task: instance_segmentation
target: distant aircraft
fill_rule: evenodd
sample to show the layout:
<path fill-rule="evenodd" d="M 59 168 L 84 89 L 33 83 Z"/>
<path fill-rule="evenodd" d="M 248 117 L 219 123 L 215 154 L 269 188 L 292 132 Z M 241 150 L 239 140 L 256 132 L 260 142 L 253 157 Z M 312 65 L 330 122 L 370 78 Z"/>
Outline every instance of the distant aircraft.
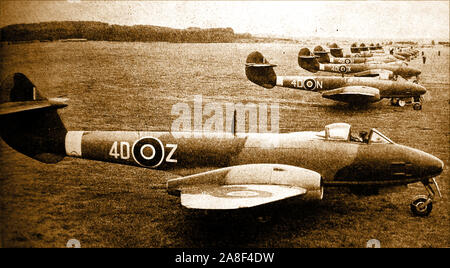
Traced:
<path fill-rule="evenodd" d="M 377 53 L 371 53 L 364 43 L 360 44 L 360 46 L 359 46 L 355 43 L 353 43 L 350 48 L 351 54 L 349 55 L 343 55 L 341 47 L 340 49 L 337 45 L 333 44 L 333 45 L 337 46 L 332 49 L 330 49 L 332 53 L 337 53 L 335 54 L 331 54 L 336 57 L 366 57 L 370 58 L 375 57 L 379 57 L 381 53 L 375 52 Z M 393 58 L 394 58 L 398 60 L 405 61 L 405 60 L 409 61 L 409 59 L 408 59 L 403 56 L 399 55 L 392 50 L 391 49 L 390 54 Z M 376 47 L 380 49 L 382 49 L 378 51 L 383 51 L 383 50 L 382 46 L 378 44 Z M 381 56 L 385 57 L 385 55 L 381 55 Z"/>
<path fill-rule="evenodd" d="M 336 53 L 337 50 L 336 47 L 330 49 L 330 53 L 325 50 L 321 45 L 314 47 L 313 53 L 318 59 L 319 63 L 347 64 L 360 64 L 364 63 L 373 64 L 378 63 L 376 64 L 388 63 L 397 64 L 401 64 L 408 65 L 401 61 L 390 55 L 379 54 L 373 57 L 339 57 L 334 55 L 339 55 L 343 54 L 341 49 L 340 52 Z M 331 54 L 332 58 L 328 55 Z"/>
<path fill-rule="evenodd" d="M 297 196 L 307 199 L 322 200 L 324 187 L 388 187 L 421 181 L 430 195 L 418 197 L 409 207 L 415 215 L 426 216 L 431 212 L 434 195 L 433 185 L 439 190 L 434 177 L 440 175 L 443 169 L 443 161 L 425 152 L 395 143 L 374 128 L 368 133 L 352 134 L 350 125 L 343 123 L 327 125 L 324 131 L 316 132 L 240 134 L 203 133 L 199 136 L 191 133 L 126 131 L 67 131 L 57 112 L 64 104 L 44 98 L 23 74 L 17 73 L 0 88 L 0 103 L 1 136 L 8 145 L 27 156 L 46 163 L 55 163 L 67 156 L 176 172 L 185 168 L 207 167 L 209 171 L 169 180 L 166 187 L 169 193 L 180 197 L 181 204 L 186 208 L 214 210 L 248 208 Z M 247 68 L 260 69 L 268 63 L 261 62 Z"/>
<path fill-rule="evenodd" d="M 341 77 L 319 76 L 315 77 L 303 76 L 277 76 L 273 68 L 277 65 L 268 63 L 260 52 L 253 52 L 247 56 L 245 72 L 248 79 L 256 84 L 268 88 L 272 88 L 278 86 L 322 93 L 322 97 L 355 105 L 362 105 L 379 101 L 384 98 L 391 99 L 391 105 L 404 107 L 406 103 L 413 103 L 413 107 L 416 111 L 422 109 L 422 95 L 426 93 L 426 89 L 422 86 L 418 84 L 406 81 L 395 81 L 363 77 Z M 319 64 L 313 56 L 301 60 L 308 60 L 310 65 L 316 64 L 313 70 L 319 69 Z M 346 67 L 348 65 L 340 65 Z"/>
<path fill-rule="evenodd" d="M 417 57 L 419 52 L 418 50 L 409 48 L 397 48 L 397 50 L 395 50 L 394 49 L 393 54 L 399 55 L 408 59 L 413 59 Z"/>
<path fill-rule="evenodd" d="M 393 50 L 388 54 L 364 54 L 362 55 L 358 52 L 360 52 L 359 47 L 351 48 L 351 51 L 356 51 L 356 53 L 348 54 L 344 55 L 342 51 L 344 50 L 335 44 L 332 44 L 332 46 L 330 46 L 330 54 L 335 57 L 352 58 L 367 58 L 371 59 L 382 58 L 386 58 L 390 60 L 390 61 L 394 61 L 401 60 L 399 61 L 404 61 L 408 60 L 404 57 L 397 54 L 394 54 Z"/>
<path fill-rule="evenodd" d="M 320 71 L 343 74 L 351 74 L 358 77 L 371 77 L 378 76 L 383 79 L 392 79 L 396 80 L 399 75 L 406 80 L 412 77 L 416 78 L 415 82 L 417 82 L 421 71 L 415 68 L 394 64 L 373 64 L 369 63 L 365 64 L 323 64 L 318 62 L 316 56 L 313 55 L 308 48 L 303 48 L 299 51 L 298 58 L 298 65 L 304 69 L 314 73 Z"/>
<path fill-rule="evenodd" d="M 379 53 L 384 54 L 385 52 L 382 47 L 379 43 L 375 44 L 371 43 L 369 46 L 369 51 L 371 51 L 373 53 Z"/>

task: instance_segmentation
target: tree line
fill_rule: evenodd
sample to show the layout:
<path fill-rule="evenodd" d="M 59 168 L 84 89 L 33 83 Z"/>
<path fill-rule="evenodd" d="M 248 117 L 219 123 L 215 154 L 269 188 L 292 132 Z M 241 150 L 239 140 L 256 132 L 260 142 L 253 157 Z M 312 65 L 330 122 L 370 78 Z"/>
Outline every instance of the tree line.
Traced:
<path fill-rule="evenodd" d="M 203 29 L 197 28 L 177 29 L 166 27 L 143 25 L 128 26 L 118 25 L 113 25 L 105 23 L 92 21 L 64 21 L 60 22 L 47 22 L 27 24 L 16 24 L 6 26 L 0 29 L 0 38 L 1 42 L 18 41 L 48 40 L 52 41 L 64 39 L 85 39 L 97 41 L 128 41 L 151 42 L 187 42 L 200 43 L 221 42 L 219 43 L 233 42 L 239 38 L 251 38 L 251 34 L 235 34 L 232 28 L 215 28 Z"/>

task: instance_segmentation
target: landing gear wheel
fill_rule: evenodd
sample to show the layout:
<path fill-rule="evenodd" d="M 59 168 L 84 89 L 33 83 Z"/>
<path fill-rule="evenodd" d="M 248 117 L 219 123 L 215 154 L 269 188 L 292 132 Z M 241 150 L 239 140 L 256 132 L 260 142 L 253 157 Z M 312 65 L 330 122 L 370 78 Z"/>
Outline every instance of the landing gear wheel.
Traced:
<path fill-rule="evenodd" d="M 432 200 L 428 201 L 428 198 L 423 196 L 420 196 L 410 204 L 410 207 L 413 214 L 417 216 L 423 217 L 427 216 L 431 213 L 432 209 Z"/>
<path fill-rule="evenodd" d="M 414 103 L 413 105 L 413 109 L 416 110 L 421 110 L 422 108 L 422 104 L 420 103 Z"/>
<path fill-rule="evenodd" d="M 404 100 L 398 100 L 398 106 L 400 107 L 404 107 L 406 105 L 406 101 Z"/>
<path fill-rule="evenodd" d="M 398 104 L 398 99 L 394 98 L 392 98 L 391 101 L 391 105 L 393 106 L 397 106 Z"/>

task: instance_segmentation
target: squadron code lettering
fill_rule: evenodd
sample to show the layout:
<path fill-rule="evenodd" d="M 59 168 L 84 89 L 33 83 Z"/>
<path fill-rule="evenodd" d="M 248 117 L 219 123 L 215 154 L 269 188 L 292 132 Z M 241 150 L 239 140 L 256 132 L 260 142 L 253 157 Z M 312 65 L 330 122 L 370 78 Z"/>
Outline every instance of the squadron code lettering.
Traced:
<path fill-rule="evenodd" d="M 208 254 L 188 254 L 184 252 L 175 256 L 175 263 L 200 263 L 203 265 L 207 265 L 209 261 L 223 263 L 271 263 L 274 261 L 275 253 L 261 253 L 257 252 L 253 253 L 242 252 L 232 253 L 219 253 L 219 257 L 212 256 Z"/>

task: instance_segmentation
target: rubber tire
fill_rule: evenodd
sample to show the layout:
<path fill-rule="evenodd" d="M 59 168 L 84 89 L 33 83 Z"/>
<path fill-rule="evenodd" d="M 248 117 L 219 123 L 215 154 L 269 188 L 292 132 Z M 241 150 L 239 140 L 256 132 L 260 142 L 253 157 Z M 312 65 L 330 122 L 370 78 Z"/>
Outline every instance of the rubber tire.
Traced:
<path fill-rule="evenodd" d="M 427 199 L 423 197 L 419 197 L 410 204 L 410 208 L 413 214 L 417 216 L 423 217 L 427 216 L 431 213 L 432 209 L 432 202 L 430 202 L 424 210 L 418 210 L 417 205 L 420 203 L 425 203 Z"/>
<path fill-rule="evenodd" d="M 414 103 L 413 105 L 413 109 L 416 110 L 422 110 L 422 105 L 419 103 Z"/>

